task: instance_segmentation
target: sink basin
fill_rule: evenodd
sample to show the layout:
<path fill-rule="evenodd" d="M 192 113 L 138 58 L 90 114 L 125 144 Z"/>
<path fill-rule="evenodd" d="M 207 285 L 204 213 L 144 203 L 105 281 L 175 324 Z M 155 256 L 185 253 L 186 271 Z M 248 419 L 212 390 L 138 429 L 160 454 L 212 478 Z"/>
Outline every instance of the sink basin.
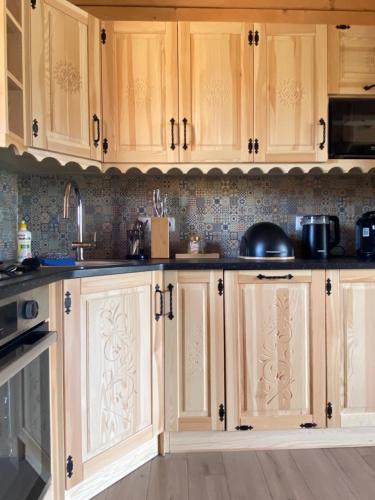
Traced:
<path fill-rule="evenodd" d="M 98 259 L 96 260 L 92 260 L 76 261 L 75 266 L 68 266 L 64 265 L 58 266 L 42 266 L 45 267 L 54 267 L 52 268 L 62 267 L 66 268 L 67 267 L 83 268 L 94 267 L 101 267 L 127 266 L 136 265 L 140 262 L 137 260 L 124 260 L 116 259 L 118 260 L 112 259 Z"/>

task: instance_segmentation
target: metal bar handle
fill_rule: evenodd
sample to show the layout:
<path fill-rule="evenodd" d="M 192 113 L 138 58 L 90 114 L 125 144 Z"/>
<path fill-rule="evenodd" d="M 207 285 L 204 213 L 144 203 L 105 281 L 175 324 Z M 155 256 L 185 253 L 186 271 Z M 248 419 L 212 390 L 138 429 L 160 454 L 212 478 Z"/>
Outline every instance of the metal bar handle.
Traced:
<path fill-rule="evenodd" d="M 187 150 L 188 146 L 187 141 L 187 122 L 188 122 L 187 118 L 183 118 L 183 134 L 184 138 L 183 149 L 186 150 Z"/>
<path fill-rule="evenodd" d="M 173 292 L 174 286 L 171 284 L 170 283 L 167 287 L 168 291 L 170 295 L 169 296 L 170 300 L 169 307 L 168 319 L 173 320 L 174 317 L 173 312 Z"/>
<path fill-rule="evenodd" d="M 269 276 L 261 274 L 260 274 L 256 277 L 260 280 L 285 280 L 285 279 L 289 280 L 293 279 L 293 275 L 291 274 L 284 275 L 278 276 Z"/>
<path fill-rule="evenodd" d="M 248 153 L 251 154 L 252 154 L 253 150 L 253 141 L 251 137 L 248 142 Z"/>
<path fill-rule="evenodd" d="M 162 317 L 164 313 L 163 312 L 164 308 L 163 299 L 163 293 L 158 284 L 155 286 L 155 320 L 158 321 Z M 157 310 L 157 296 L 159 293 L 159 312 L 156 312 Z"/>
<path fill-rule="evenodd" d="M 366 85 L 362 88 L 366 91 L 368 91 L 375 87 L 375 84 L 370 84 L 372 85 Z"/>
<path fill-rule="evenodd" d="M 322 151 L 325 147 L 326 139 L 326 123 L 324 119 L 322 118 L 320 118 L 319 123 L 323 128 L 323 138 L 321 143 L 320 141 L 319 147 Z"/>
<path fill-rule="evenodd" d="M 254 142 L 254 148 L 255 154 L 258 154 L 259 150 L 259 142 L 257 138 L 256 138 Z"/>
<path fill-rule="evenodd" d="M 173 118 L 172 117 L 170 121 L 171 127 L 171 144 L 170 148 L 171 150 L 175 150 L 176 147 L 174 139 L 174 131 L 175 119 Z"/>
<path fill-rule="evenodd" d="M 96 123 L 96 138 L 94 134 L 93 142 L 95 147 L 97 147 L 99 146 L 100 138 L 100 121 L 99 117 L 95 114 L 93 116 L 94 127 Z"/>

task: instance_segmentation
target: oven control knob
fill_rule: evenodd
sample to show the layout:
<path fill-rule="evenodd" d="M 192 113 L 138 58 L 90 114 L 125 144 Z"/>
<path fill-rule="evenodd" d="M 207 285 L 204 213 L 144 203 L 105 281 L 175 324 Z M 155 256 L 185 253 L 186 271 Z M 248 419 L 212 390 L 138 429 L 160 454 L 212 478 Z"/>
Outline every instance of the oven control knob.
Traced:
<path fill-rule="evenodd" d="M 38 317 L 39 311 L 39 305 L 37 301 L 33 300 L 30 300 L 25 302 L 24 307 L 24 318 L 27 319 L 34 319 Z"/>

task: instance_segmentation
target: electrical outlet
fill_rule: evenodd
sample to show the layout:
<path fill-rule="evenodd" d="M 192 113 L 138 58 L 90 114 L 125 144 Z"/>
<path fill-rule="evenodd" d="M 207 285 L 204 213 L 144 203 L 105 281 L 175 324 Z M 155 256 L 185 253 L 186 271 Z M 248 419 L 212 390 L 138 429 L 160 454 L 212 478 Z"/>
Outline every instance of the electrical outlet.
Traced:
<path fill-rule="evenodd" d="M 296 232 L 298 232 L 302 231 L 302 222 L 303 216 L 296 216 L 295 227 Z"/>
<path fill-rule="evenodd" d="M 146 231 L 150 231 L 151 227 L 151 218 L 149 217 L 138 217 L 138 220 L 144 223 L 147 221 Z M 176 231 L 176 227 L 175 218 L 173 217 L 168 217 L 169 221 L 169 226 L 170 232 L 174 232 Z"/>

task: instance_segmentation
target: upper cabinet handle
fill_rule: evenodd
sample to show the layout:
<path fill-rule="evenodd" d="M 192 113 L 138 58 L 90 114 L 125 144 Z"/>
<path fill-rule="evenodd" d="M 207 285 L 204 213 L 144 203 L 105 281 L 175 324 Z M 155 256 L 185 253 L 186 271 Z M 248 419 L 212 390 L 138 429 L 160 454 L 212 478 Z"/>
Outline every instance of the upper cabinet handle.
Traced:
<path fill-rule="evenodd" d="M 372 85 L 366 85 L 362 88 L 366 91 L 370 90 L 375 87 L 375 84 L 370 84 Z"/>
<path fill-rule="evenodd" d="M 248 142 L 248 153 L 251 154 L 252 154 L 253 150 L 253 141 L 251 137 Z"/>
<path fill-rule="evenodd" d="M 170 149 L 175 150 L 176 146 L 174 140 L 174 131 L 175 119 L 173 118 L 172 117 L 170 121 L 171 127 L 171 144 Z"/>
<path fill-rule="evenodd" d="M 187 122 L 188 122 L 187 118 L 184 118 L 183 121 L 183 141 L 184 139 L 183 145 L 183 149 L 186 150 L 187 150 L 188 146 L 187 141 Z"/>
<path fill-rule="evenodd" d="M 100 138 L 100 121 L 99 117 L 95 114 L 94 113 L 93 118 L 94 126 L 96 123 L 96 137 L 94 134 L 93 142 L 95 147 L 97 147 L 99 146 Z"/>
<path fill-rule="evenodd" d="M 258 139 L 255 139 L 254 142 L 254 150 L 255 154 L 258 154 L 259 150 L 259 143 Z"/>
<path fill-rule="evenodd" d="M 322 118 L 320 118 L 319 123 L 323 128 L 323 135 L 322 142 L 320 142 L 319 147 L 322 151 L 325 147 L 326 139 L 326 123 L 324 119 Z"/>

